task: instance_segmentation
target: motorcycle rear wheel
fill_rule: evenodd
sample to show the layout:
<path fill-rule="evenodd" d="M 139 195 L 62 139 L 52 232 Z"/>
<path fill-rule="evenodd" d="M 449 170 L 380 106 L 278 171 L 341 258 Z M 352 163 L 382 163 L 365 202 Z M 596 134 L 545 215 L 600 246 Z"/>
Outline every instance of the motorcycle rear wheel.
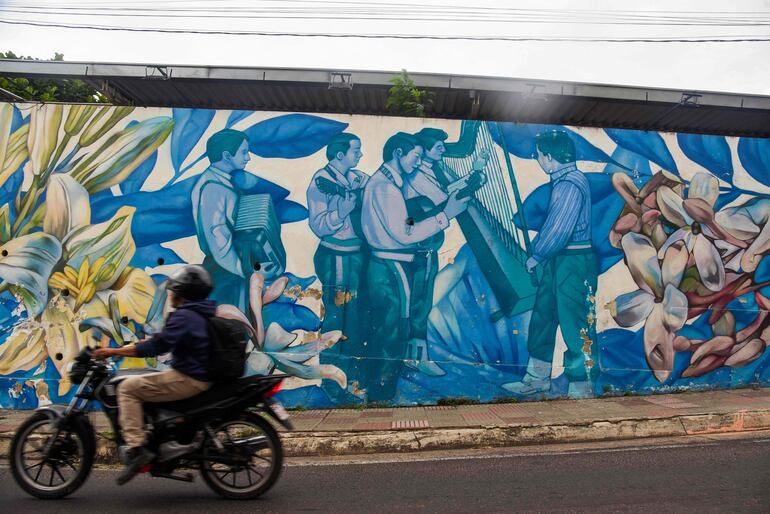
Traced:
<path fill-rule="evenodd" d="M 283 452 L 279 436 L 271 424 L 258 415 L 246 412 L 235 419 L 224 422 L 212 430 L 218 441 L 223 445 L 224 449 L 219 449 L 211 437 L 207 437 L 204 443 L 203 454 L 212 460 L 204 458 L 201 468 L 202 477 L 209 487 L 222 497 L 230 499 L 254 499 L 268 491 L 275 483 L 282 471 Z M 217 455 L 240 458 L 244 463 L 228 464 L 217 462 Z"/>
<path fill-rule="evenodd" d="M 91 471 L 95 452 L 95 441 L 93 432 L 83 423 L 74 422 L 60 429 L 56 439 L 50 440 L 56 432 L 55 420 L 44 413 L 37 413 L 30 416 L 18 429 L 10 447 L 10 465 L 13 478 L 20 487 L 29 494 L 40 499 L 58 499 L 68 496 L 82 486 Z M 47 455 L 44 455 L 44 449 L 50 442 L 51 448 Z"/>

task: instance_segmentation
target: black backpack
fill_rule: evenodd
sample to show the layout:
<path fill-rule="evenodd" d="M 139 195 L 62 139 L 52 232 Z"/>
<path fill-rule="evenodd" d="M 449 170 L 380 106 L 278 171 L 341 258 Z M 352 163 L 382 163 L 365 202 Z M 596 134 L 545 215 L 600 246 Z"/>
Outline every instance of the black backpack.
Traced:
<path fill-rule="evenodd" d="M 249 334 L 245 326 L 239 321 L 214 316 L 208 318 L 210 341 L 210 350 L 208 368 L 209 379 L 214 382 L 228 381 L 243 377 L 247 356 L 246 350 L 249 339 Z"/>

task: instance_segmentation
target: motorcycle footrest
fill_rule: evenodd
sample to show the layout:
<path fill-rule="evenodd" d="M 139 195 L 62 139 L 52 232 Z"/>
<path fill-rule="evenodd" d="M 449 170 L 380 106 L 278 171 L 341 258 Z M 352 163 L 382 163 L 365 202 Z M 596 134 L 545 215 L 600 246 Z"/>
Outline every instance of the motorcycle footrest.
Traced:
<path fill-rule="evenodd" d="M 193 482 L 194 478 L 193 474 L 191 473 L 176 474 L 170 473 L 163 473 L 157 472 L 159 473 L 152 473 L 152 477 L 165 478 L 185 482 Z"/>

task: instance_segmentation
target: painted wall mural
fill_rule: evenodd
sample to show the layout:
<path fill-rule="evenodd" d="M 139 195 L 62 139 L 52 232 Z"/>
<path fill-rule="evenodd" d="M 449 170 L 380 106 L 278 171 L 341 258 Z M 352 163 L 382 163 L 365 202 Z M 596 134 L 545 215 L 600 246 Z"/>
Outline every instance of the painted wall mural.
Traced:
<path fill-rule="evenodd" d="M 546 125 L 336 115 L 65 105 L 0 104 L 0 407 L 31 408 L 68 399 L 73 393 L 65 367 L 84 345 L 121 345 L 156 334 L 168 312 L 164 282 L 182 263 L 201 263 L 213 274 L 220 315 L 244 321 L 252 333 L 248 374 L 291 374 L 281 400 L 292 406 L 432 403 L 448 398 L 524 400 L 769 384 L 770 378 L 770 258 L 770 140 Z M 120 368 L 168 367 L 167 356 L 150 359 L 122 359 Z"/>

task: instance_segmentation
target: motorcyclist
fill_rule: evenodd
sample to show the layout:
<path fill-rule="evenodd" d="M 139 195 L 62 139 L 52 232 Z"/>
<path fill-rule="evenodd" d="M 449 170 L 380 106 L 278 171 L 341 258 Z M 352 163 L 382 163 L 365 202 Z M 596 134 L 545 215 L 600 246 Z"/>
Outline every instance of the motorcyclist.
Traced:
<path fill-rule="evenodd" d="M 145 446 L 144 417 L 142 402 L 162 402 L 182 400 L 206 391 L 211 385 L 207 372 L 210 343 L 207 318 L 215 315 L 216 303 L 207 299 L 213 288 L 211 276 L 202 266 L 186 265 L 171 276 L 167 282 L 170 304 L 175 309 L 168 318 L 162 331 L 147 339 L 125 347 L 96 349 L 95 358 L 103 358 L 115 356 L 144 358 L 172 352 L 171 370 L 128 377 L 118 387 L 119 420 L 127 447 L 125 454 L 125 467 L 116 480 L 119 485 L 127 483 L 147 464 L 155 458 L 155 454 Z"/>

